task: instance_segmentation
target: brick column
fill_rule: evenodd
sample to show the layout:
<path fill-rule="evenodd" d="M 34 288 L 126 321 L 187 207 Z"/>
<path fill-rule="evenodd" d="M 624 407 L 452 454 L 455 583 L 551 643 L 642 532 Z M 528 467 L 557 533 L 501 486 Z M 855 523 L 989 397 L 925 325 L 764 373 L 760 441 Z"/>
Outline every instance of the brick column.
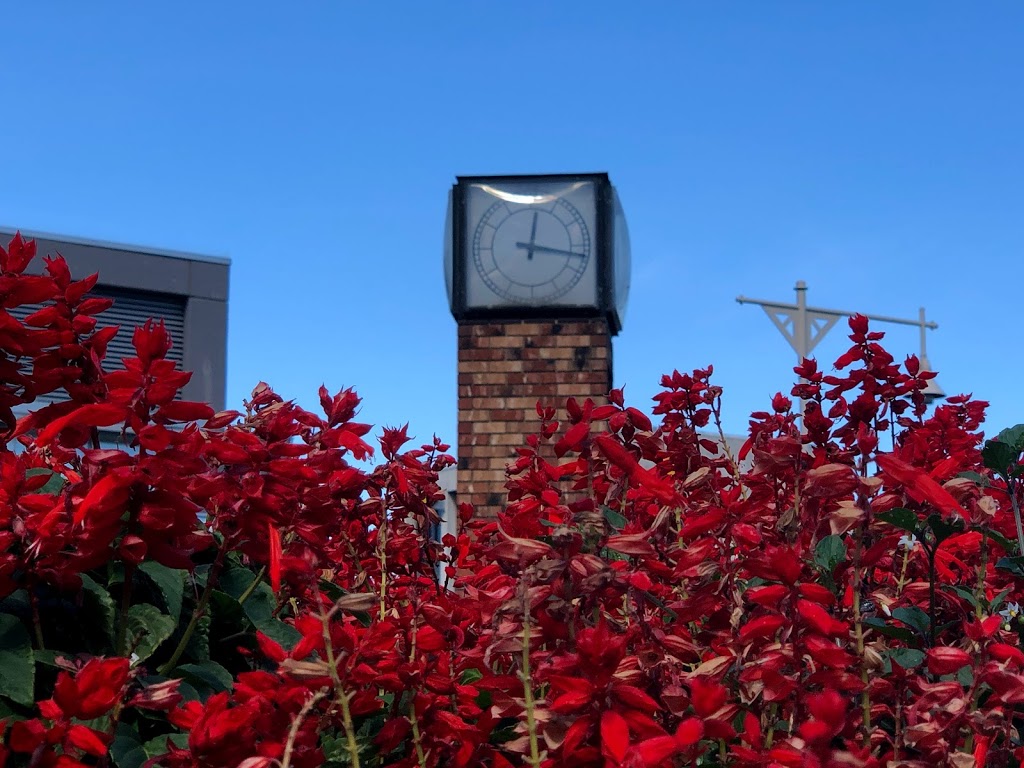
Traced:
<path fill-rule="evenodd" d="M 458 501 L 472 503 L 480 515 L 493 517 L 506 501 L 505 468 L 517 448 L 525 444 L 526 435 L 537 431 L 539 424 L 535 409 L 538 401 L 562 411 L 568 397 L 605 402 L 612 383 L 611 333 L 605 319 L 555 321 L 464 321 L 459 324 L 458 363 Z"/>

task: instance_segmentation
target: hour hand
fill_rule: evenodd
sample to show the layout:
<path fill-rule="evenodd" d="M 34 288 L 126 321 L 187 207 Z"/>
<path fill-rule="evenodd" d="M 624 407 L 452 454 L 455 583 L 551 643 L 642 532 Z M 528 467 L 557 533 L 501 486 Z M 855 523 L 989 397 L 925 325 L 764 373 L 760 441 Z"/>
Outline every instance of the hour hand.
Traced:
<path fill-rule="evenodd" d="M 545 253 L 568 256 L 580 257 L 584 257 L 586 254 L 568 250 L 555 248 L 524 242 L 516 242 L 516 247 L 533 252 Z"/>

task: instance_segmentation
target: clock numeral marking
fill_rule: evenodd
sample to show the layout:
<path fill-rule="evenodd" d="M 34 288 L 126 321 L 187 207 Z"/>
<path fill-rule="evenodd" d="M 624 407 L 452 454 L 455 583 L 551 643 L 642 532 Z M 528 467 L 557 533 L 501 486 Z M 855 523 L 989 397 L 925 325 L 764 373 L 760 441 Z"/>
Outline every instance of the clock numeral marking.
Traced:
<path fill-rule="evenodd" d="M 502 200 L 493 202 L 477 221 L 472 237 L 472 255 L 478 276 L 493 293 L 511 303 L 539 305 L 548 302 L 556 303 L 576 286 L 588 270 L 591 253 L 591 238 L 585 219 L 571 203 L 562 198 L 540 205 L 514 203 Z"/>

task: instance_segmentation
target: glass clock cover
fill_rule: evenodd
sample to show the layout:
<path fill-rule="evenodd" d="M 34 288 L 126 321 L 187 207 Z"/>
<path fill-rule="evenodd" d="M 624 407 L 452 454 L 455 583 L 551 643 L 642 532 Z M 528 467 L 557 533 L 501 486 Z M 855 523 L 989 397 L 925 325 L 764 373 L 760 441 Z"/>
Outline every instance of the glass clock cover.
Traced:
<path fill-rule="evenodd" d="M 533 180 L 469 184 L 465 191 L 465 303 L 468 308 L 527 306 L 593 307 L 598 305 L 598 248 L 596 184 L 591 180 L 563 180 Z"/>
<path fill-rule="evenodd" d="M 612 191 L 613 203 L 613 302 L 617 327 L 622 328 L 630 289 L 631 275 L 631 255 L 629 234 L 624 212 L 618 195 L 613 187 Z"/>

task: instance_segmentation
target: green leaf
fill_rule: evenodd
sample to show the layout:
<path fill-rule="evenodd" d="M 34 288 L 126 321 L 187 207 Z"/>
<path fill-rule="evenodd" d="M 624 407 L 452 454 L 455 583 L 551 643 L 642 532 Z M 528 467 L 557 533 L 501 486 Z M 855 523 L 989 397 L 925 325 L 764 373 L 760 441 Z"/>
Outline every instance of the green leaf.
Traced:
<path fill-rule="evenodd" d="M 999 442 L 1007 444 L 1017 449 L 1019 452 L 1024 450 L 1024 424 L 1020 424 L 1007 428 L 999 432 L 996 437 Z"/>
<path fill-rule="evenodd" d="M 58 495 L 63 489 L 66 483 L 66 479 L 61 475 L 47 468 L 38 467 L 29 469 L 25 472 L 27 477 L 45 474 L 49 475 L 49 480 L 35 493 L 46 495 Z"/>
<path fill-rule="evenodd" d="M 120 721 L 115 731 L 114 739 L 110 746 L 109 751 L 111 757 L 118 768 L 140 768 L 148 758 L 144 750 L 140 737 L 134 728 Z"/>
<path fill-rule="evenodd" d="M 203 564 L 195 567 L 190 576 L 197 591 L 202 591 L 207 584 L 209 572 L 211 567 L 209 564 Z"/>
<path fill-rule="evenodd" d="M 204 701 L 205 697 L 201 696 L 197 690 L 192 685 L 183 679 L 179 686 L 178 691 L 182 696 L 185 701 Z"/>
<path fill-rule="evenodd" d="M 1017 555 L 1010 557 L 1003 557 L 998 560 L 995 565 L 996 569 L 1006 571 L 1018 577 L 1024 578 L 1024 556 Z"/>
<path fill-rule="evenodd" d="M 193 632 L 187 643 L 184 653 L 186 657 L 200 663 L 205 662 L 210 660 L 210 633 L 212 622 L 210 615 L 203 615 L 199 619 Z"/>
<path fill-rule="evenodd" d="M 237 624 L 243 620 L 244 616 L 244 612 L 242 607 L 235 598 L 219 590 L 214 589 L 211 594 L 211 598 L 210 602 L 213 607 L 213 615 L 216 619 L 217 623 Z"/>
<path fill-rule="evenodd" d="M 34 657 L 35 663 L 54 668 L 59 669 L 64 667 L 57 662 L 58 653 L 57 651 L 46 649 L 48 650 L 34 650 Z"/>
<path fill-rule="evenodd" d="M 340 734 L 336 735 L 332 735 L 328 733 L 324 733 L 320 739 L 320 746 L 323 752 L 324 758 L 328 763 L 348 763 L 347 738 Z"/>
<path fill-rule="evenodd" d="M 86 574 L 81 575 L 84 593 L 83 601 L 91 613 L 99 619 L 99 623 L 109 639 L 113 642 L 115 629 L 116 614 L 117 610 L 114 602 L 107 589 L 99 584 Z"/>
<path fill-rule="evenodd" d="M 1012 475 L 1021 449 L 1005 442 L 988 440 L 982 450 L 983 464 L 1005 478 Z"/>
<path fill-rule="evenodd" d="M 894 648 L 889 651 L 889 658 L 907 671 L 920 665 L 925 660 L 925 653 L 920 650 L 908 648 Z"/>
<path fill-rule="evenodd" d="M 180 618 L 184 591 L 184 571 L 170 568 L 154 561 L 145 561 L 139 565 L 139 570 L 143 573 L 156 585 L 160 592 L 169 615 L 177 622 Z"/>
<path fill-rule="evenodd" d="M 325 579 L 319 579 L 318 586 L 321 592 L 325 594 L 332 602 L 335 602 L 345 595 L 346 591 L 339 586 L 339 585 Z"/>
<path fill-rule="evenodd" d="M 483 674 L 479 669 L 471 668 L 463 671 L 460 679 L 461 685 L 470 685 L 483 678 Z"/>
<path fill-rule="evenodd" d="M 995 613 L 1000 607 L 1007 597 L 1012 591 L 1013 587 L 1011 587 L 1004 590 L 994 597 L 987 608 L 991 613 Z"/>
<path fill-rule="evenodd" d="M 292 626 L 275 619 L 256 625 L 257 629 L 278 643 L 287 650 L 290 650 L 302 637 L 301 633 Z"/>
<path fill-rule="evenodd" d="M 945 520 L 937 514 L 931 514 L 926 521 L 926 525 L 934 533 L 936 545 L 940 544 L 953 535 L 963 532 L 964 528 L 962 521 L 958 520 L 950 521 Z"/>
<path fill-rule="evenodd" d="M 972 686 L 974 681 L 973 670 L 970 665 L 965 665 L 956 673 L 956 677 L 959 683 L 966 689 L 970 689 Z"/>
<path fill-rule="evenodd" d="M 127 624 L 129 636 L 134 642 L 134 651 L 140 662 L 148 659 L 157 649 L 164 642 L 173 634 L 176 624 L 175 620 L 162 612 L 155 606 L 143 603 L 130 606 L 127 616 Z"/>
<path fill-rule="evenodd" d="M 871 617 L 863 620 L 863 624 L 882 635 L 893 638 L 902 640 L 906 642 L 914 642 L 915 636 L 911 630 L 901 627 L 897 627 L 886 623 L 883 619 L 876 617 Z"/>
<path fill-rule="evenodd" d="M 956 477 L 970 480 L 982 487 L 989 488 L 991 484 L 989 478 L 975 471 L 965 471 L 957 474 Z"/>
<path fill-rule="evenodd" d="M 892 611 L 892 617 L 897 620 L 914 629 L 923 636 L 927 635 L 930 624 L 930 620 L 928 614 L 923 610 L 916 606 L 899 607 Z"/>
<path fill-rule="evenodd" d="M 233 684 L 233 678 L 230 672 L 220 664 L 212 661 L 208 661 L 198 664 L 186 664 L 178 666 L 174 671 L 174 675 L 180 675 L 189 682 L 201 693 L 210 694 L 230 690 Z"/>
<path fill-rule="evenodd" d="M 0 694 L 23 706 L 32 706 L 34 702 L 35 662 L 32 646 L 28 633 L 19 619 L 7 614 L 0 614 Z"/>
<path fill-rule="evenodd" d="M 897 508 L 875 515 L 876 519 L 883 521 L 903 530 L 907 531 L 913 534 L 917 531 L 919 524 L 918 514 L 913 511 L 905 508 Z"/>
<path fill-rule="evenodd" d="M 241 610 L 254 627 L 273 639 L 287 649 L 293 647 L 301 638 L 301 634 L 293 627 L 277 619 L 275 615 L 278 606 L 277 597 L 269 585 L 261 581 L 251 593 L 245 603 L 241 606 Z M 218 610 L 225 610 L 225 615 L 237 609 L 239 597 L 250 588 L 256 574 L 239 566 L 226 569 L 219 583 L 225 597 L 217 600 L 218 591 L 214 591 L 214 601 Z M 223 617 L 218 613 L 218 623 Z"/>
<path fill-rule="evenodd" d="M 956 594 L 969 603 L 972 607 L 978 607 L 978 602 L 976 597 L 972 591 L 962 587 L 951 585 L 943 585 L 943 588 Z"/>
<path fill-rule="evenodd" d="M 272 620 L 277 606 L 277 598 L 270 586 L 262 581 L 251 594 L 242 607 L 245 614 L 254 625 L 258 626 L 262 623 Z"/>
<path fill-rule="evenodd" d="M 814 561 L 818 568 L 825 573 L 831 575 L 839 564 L 846 559 L 847 551 L 845 543 L 841 536 L 833 534 L 820 539 L 815 549 Z"/>
<path fill-rule="evenodd" d="M 602 511 L 605 519 L 613 530 L 620 531 L 624 529 L 628 522 L 626 518 L 618 512 L 606 506 L 602 506 Z"/>
<path fill-rule="evenodd" d="M 114 587 L 123 584 L 125 579 L 125 571 L 124 564 L 120 562 L 116 562 L 109 565 L 107 585 L 109 587 Z"/>
<path fill-rule="evenodd" d="M 479 692 L 475 700 L 476 704 L 483 710 L 489 710 L 493 702 L 492 692 L 486 689 L 479 690 Z"/>
<path fill-rule="evenodd" d="M 11 614 L 18 616 L 26 616 L 30 615 L 31 607 L 28 592 L 24 589 L 17 589 L 0 601 L 0 612 Z"/>
<path fill-rule="evenodd" d="M 215 586 L 237 600 L 245 593 L 256 578 L 256 574 L 248 569 L 238 566 L 233 566 L 225 569 L 221 574 Z"/>
<path fill-rule="evenodd" d="M 167 742 L 169 741 L 176 747 L 180 749 L 188 748 L 188 734 L 176 733 L 171 733 L 152 738 L 143 744 L 143 749 L 148 758 L 152 758 L 161 756 L 167 754 Z"/>

